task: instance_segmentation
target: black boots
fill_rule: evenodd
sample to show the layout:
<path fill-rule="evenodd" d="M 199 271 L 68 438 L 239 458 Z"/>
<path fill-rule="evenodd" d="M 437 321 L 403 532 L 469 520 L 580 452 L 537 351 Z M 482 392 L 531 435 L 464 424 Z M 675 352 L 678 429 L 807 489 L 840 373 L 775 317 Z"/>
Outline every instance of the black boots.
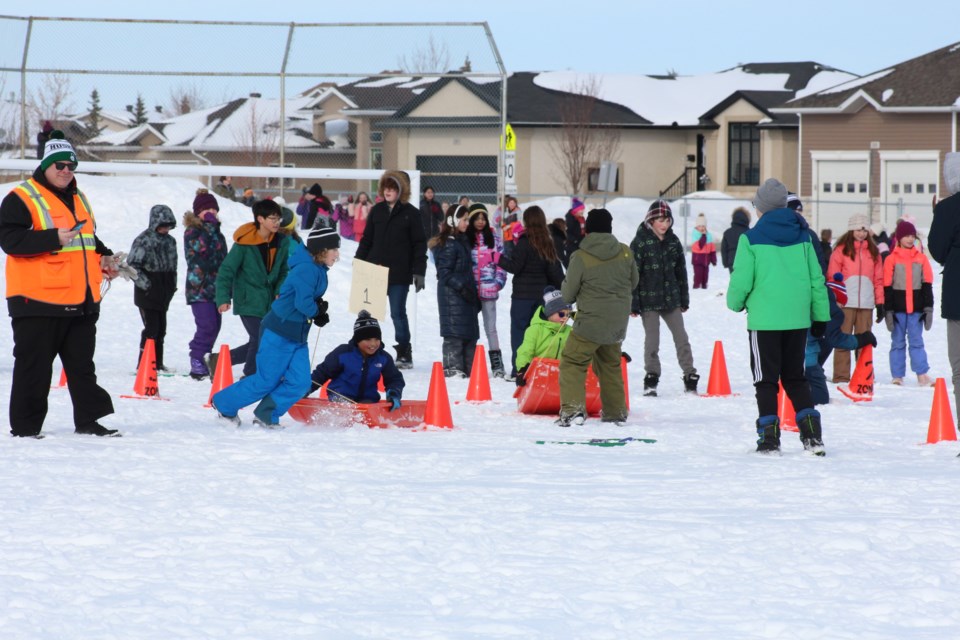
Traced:
<path fill-rule="evenodd" d="M 397 369 L 413 369 L 412 354 L 412 348 L 410 344 L 401 345 L 399 344 L 393 346 L 397 353 L 396 362 Z"/>
<path fill-rule="evenodd" d="M 799 433 L 804 449 L 813 453 L 818 456 L 825 456 L 825 451 L 822 439 L 822 430 L 819 412 L 812 410 L 808 412 L 801 411 L 797 418 Z"/>
<path fill-rule="evenodd" d="M 496 378 L 505 378 L 505 373 L 504 364 L 500 350 L 491 350 L 489 353 L 489 357 L 491 365 L 492 375 Z"/>
<path fill-rule="evenodd" d="M 92 435 L 103 437 L 119 437 L 122 435 L 115 429 L 108 429 L 95 421 L 86 424 L 75 426 L 75 434 Z"/>
<path fill-rule="evenodd" d="M 657 387 L 659 380 L 659 375 L 651 373 L 647 373 L 644 379 L 644 386 L 643 395 L 653 397 L 657 396 Z"/>
<path fill-rule="evenodd" d="M 780 449 L 780 431 L 779 420 L 777 416 L 763 416 L 757 420 L 756 427 L 758 436 L 756 452 L 766 454 L 779 453 Z"/>
<path fill-rule="evenodd" d="M 691 373 L 683 375 L 683 380 L 686 393 L 695 394 L 697 393 L 697 388 L 698 382 L 700 378 L 699 374 L 695 373 Z"/>

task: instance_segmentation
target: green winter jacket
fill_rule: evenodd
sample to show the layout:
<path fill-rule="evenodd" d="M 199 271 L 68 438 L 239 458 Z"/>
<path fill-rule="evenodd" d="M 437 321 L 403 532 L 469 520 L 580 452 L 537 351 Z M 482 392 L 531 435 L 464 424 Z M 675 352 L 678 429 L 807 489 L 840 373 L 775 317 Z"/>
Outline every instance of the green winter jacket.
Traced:
<path fill-rule="evenodd" d="M 826 322 L 830 319 L 828 299 L 822 271 L 805 221 L 791 209 L 783 208 L 764 213 L 755 226 L 740 237 L 727 294 L 727 307 L 738 312 L 746 308 L 748 315 L 748 330 L 788 330 L 810 328 L 811 320 Z"/>
<path fill-rule="evenodd" d="M 543 317 L 543 306 L 539 306 L 524 334 L 523 342 L 517 350 L 516 361 L 517 370 L 527 366 L 536 357 L 553 359 L 558 360 L 571 330 L 569 325 L 552 322 Z"/>
<path fill-rule="evenodd" d="M 639 281 L 638 270 L 629 247 L 620 243 L 611 233 L 595 233 L 587 235 L 581 242 L 579 248 L 571 256 L 565 279 L 562 284 L 561 291 L 564 301 L 570 304 L 577 303 L 577 311 L 572 331 L 580 337 L 597 344 L 615 344 L 623 341 L 630 315 L 633 292 Z"/>
<path fill-rule="evenodd" d="M 268 244 L 260 238 L 254 223 L 246 223 L 238 228 L 234 234 L 234 243 L 220 267 L 217 275 L 215 301 L 217 307 L 232 302 L 233 315 L 263 317 L 268 312 L 289 270 L 288 261 L 291 239 L 287 236 L 277 234 L 275 247 L 267 249 L 260 246 Z M 271 268 L 268 273 L 263 257 L 265 249 L 272 253 Z"/>

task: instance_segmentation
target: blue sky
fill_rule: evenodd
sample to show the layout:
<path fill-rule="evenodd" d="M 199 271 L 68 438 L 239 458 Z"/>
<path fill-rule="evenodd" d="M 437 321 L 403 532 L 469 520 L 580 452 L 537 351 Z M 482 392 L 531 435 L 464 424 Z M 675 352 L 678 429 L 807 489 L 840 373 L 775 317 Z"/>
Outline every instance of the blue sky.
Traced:
<path fill-rule="evenodd" d="M 87 17 L 333 22 L 488 21 L 508 71 L 571 69 L 592 72 L 658 74 L 673 70 L 681 74 L 707 73 L 754 61 L 813 60 L 861 75 L 960 40 L 956 17 L 946 1 L 918 0 L 904 2 L 844 0 L 791 2 L 731 0 L 720 2 L 689 0 L 671 2 L 639 0 L 608 0 L 535 2 L 492 0 L 468 2 L 411 1 L 309 2 L 298 0 L 259 2 L 208 0 L 138 2 L 131 0 L 46 0 L 23 9 L 3 8 L 3 14 Z"/>

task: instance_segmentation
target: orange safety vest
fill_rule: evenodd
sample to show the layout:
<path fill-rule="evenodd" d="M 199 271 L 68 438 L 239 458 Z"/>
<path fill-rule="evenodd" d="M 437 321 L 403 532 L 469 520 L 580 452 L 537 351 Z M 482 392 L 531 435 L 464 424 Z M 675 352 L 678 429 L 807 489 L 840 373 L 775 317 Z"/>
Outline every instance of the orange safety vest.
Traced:
<path fill-rule="evenodd" d="M 102 277 L 99 256 L 96 252 L 95 221 L 87 199 L 79 190 L 74 197 L 75 222 L 74 215 L 64 203 L 48 189 L 33 179 L 29 179 L 12 190 L 20 198 L 31 213 L 33 229 L 72 228 L 78 222 L 85 222 L 80 232 L 69 244 L 58 251 L 31 256 L 7 255 L 6 266 L 6 298 L 18 296 L 54 305 L 82 304 L 86 298 L 86 290 L 90 289 L 94 301 L 99 302 Z"/>

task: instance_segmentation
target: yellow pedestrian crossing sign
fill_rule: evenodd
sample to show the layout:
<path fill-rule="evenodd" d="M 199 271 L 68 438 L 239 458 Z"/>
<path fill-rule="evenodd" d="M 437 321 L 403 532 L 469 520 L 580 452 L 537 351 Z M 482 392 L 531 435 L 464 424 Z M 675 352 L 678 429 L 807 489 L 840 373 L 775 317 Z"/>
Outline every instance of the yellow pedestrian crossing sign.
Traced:
<path fill-rule="evenodd" d="M 508 151 L 516 151 L 516 137 L 511 125 L 508 122 L 505 126 L 505 131 L 501 142 L 504 149 Z"/>

